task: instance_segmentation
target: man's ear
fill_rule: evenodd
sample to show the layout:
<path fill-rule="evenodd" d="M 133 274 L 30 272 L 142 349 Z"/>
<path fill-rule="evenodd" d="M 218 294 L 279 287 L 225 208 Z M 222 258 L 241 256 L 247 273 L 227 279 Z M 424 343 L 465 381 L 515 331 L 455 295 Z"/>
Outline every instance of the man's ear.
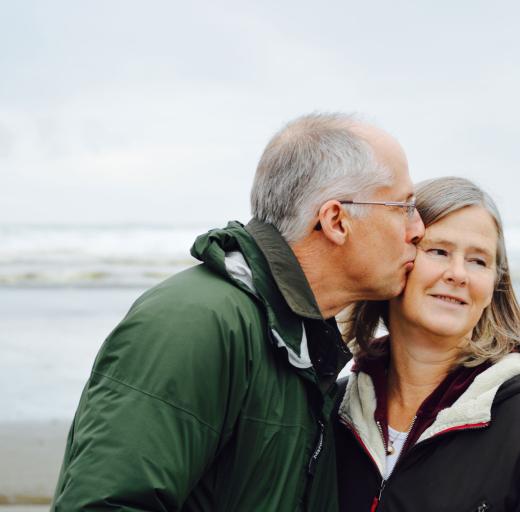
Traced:
<path fill-rule="evenodd" d="M 322 205 L 318 213 L 319 221 L 323 235 L 327 237 L 332 243 L 339 245 L 343 245 L 346 241 L 351 230 L 348 215 L 337 200 L 329 200 Z"/>

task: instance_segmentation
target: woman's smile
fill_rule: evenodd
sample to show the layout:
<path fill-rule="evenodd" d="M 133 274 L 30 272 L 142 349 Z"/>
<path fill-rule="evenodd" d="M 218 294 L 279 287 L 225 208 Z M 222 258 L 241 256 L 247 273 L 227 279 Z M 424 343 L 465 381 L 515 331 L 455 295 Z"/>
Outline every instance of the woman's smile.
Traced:
<path fill-rule="evenodd" d="M 463 306 L 467 306 L 467 302 L 463 300 L 449 295 L 437 294 L 431 294 L 430 296 L 442 302 L 443 303 L 450 305 Z"/>

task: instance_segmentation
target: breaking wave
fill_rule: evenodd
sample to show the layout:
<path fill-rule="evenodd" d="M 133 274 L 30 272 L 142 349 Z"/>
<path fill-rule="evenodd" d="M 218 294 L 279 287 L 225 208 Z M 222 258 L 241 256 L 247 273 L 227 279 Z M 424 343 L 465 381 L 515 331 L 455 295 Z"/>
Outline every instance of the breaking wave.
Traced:
<path fill-rule="evenodd" d="M 210 225 L 199 227 L 142 225 L 89 226 L 25 225 L 2 225 L 0 229 L 0 286 L 140 287 L 148 287 L 198 262 L 189 255 L 189 250 L 196 237 L 209 229 Z M 506 227 L 506 241 L 513 279 L 520 283 L 520 226 Z"/>
<path fill-rule="evenodd" d="M 26 226 L 0 226 L 0 286 L 135 286 L 140 287 L 152 285 L 174 273 L 197 263 L 188 252 L 194 240 L 204 229 L 196 228 L 161 226 Z"/>

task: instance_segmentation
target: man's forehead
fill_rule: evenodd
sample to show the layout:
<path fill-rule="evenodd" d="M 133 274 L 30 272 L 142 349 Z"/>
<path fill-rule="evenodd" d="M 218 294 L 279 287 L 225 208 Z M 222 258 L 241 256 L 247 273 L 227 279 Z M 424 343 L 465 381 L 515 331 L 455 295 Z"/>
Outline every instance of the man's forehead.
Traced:
<path fill-rule="evenodd" d="M 406 155 L 403 149 L 397 140 L 390 135 L 384 132 L 370 141 L 369 142 L 373 150 L 377 161 L 390 169 L 395 170 L 399 169 L 408 170 L 408 163 Z"/>
<path fill-rule="evenodd" d="M 385 197 L 389 200 L 409 201 L 415 199 L 415 189 L 408 172 L 408 168 L 400 168 L 398 169 L 389 169 L 390 175 L 390 180 L 388 184 L 376 190 L 376 195 L 380 197 Z"/>
<path fill-rule="evenodd" d="M 374 152 L 375 157 L 378 162 L 387 168 L 391 175 L 389 185 L 378 191 L 382 194 L 389 193 L 395 196 L 396 194 L 403 200 L 413 197 L 414 189 L 408 170 L 408 163 L 405 152 L 399 143 L 394 137 L 378 127 L 368 124 L 359 124 L 352 129 L 369 144 Z"/>

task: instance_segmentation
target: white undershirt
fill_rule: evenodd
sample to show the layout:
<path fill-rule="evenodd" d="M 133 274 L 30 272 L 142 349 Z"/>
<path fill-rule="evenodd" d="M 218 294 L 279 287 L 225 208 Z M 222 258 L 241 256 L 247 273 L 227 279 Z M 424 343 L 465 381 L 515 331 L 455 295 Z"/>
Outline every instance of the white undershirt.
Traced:
<path fill-rule="evenodd" d="M 407 437 L 408 432 L 400 432 L 393 429 L 392 427 L 388 426 L 389 439 L 389 443 L 393 446 L 394 450 L 392 454 L 387 454 L 386 459 L 386 467 L 384 477 L 385 480 L 388 479 L 392 472 L 401 452 Z"/>

